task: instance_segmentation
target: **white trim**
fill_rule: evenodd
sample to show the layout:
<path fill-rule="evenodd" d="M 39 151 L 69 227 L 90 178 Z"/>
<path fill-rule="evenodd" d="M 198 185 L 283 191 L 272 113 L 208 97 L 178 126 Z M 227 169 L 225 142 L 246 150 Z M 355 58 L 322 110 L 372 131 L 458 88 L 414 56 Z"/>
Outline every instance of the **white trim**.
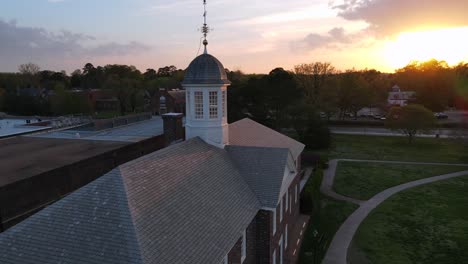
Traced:
<path fill-rule="evenodd" d="M 228 264 L 228 255 L 226 255 L 223 260 L 223 264 Z"/>
<path fill-rule="evenodd" d="M 274 250 L 272 256 L 272 264 L 276 264 L 276 250 Z"/>
<path fill-rule="evenodd" d="M 287 212 L 289 209 L 289 188 L 288 188 L 285 195 L 286 199 L 285 201 L 286 205 L 285 211 Z"/>
<path fill-rule="evenodd" d="M 285 243 L 285 249 L 287 248 L 288 244 L 288 224 L 286 224 L 285 231 L 285 240 L 284 245 Z"/>

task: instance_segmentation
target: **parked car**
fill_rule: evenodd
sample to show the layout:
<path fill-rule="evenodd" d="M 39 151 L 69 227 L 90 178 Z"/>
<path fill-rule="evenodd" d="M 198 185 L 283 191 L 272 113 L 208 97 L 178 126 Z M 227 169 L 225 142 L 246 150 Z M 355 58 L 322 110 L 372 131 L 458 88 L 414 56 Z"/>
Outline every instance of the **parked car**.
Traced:
<path fill-rule="evenodd" d="M 446 113 L 439 112 L 437 113 L 435 113 L 434 116 L 438 119 L 448 119 L 448 115 L 444 114 Z"/>

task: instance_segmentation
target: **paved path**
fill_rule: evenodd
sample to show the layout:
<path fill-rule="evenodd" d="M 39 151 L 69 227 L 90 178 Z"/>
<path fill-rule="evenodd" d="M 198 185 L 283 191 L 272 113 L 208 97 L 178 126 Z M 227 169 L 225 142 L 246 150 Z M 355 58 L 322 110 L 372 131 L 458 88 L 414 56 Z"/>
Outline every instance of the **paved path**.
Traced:
<path fill-rule="evenodd" d="M 407 189 L 434 182 L 462 176 L 468 175 L 468 170 L 419 180 L 407 183 L 390 188 L 376 195 L 367 201 L 362 201 L 340 195 L 334 192 L 332 188 L 337 165 L 339 161 L 372 162 L 399 164 L 416 164 L 439 165 L 449 165 L 468 166 L 468 164 L 429 163 L 411 162 L 383 161 L 355 160 L 344 159 L 340 160 L 332 160 L 329 164 L 329 168 L 324 175 L 324 179 L 322 183 L 321 190 L 324 194 L 328 195 L 336 199 L 348 201 L 361 205 L 353 214 L 351 214 L 341 226 L 335 235 L 330 245 L 322 263 L 325 264 L 347 264 L 347 255 L 348 249 L 357 230 L 361 223 L 368 215 L 371 211 L 391 196 Z"/>

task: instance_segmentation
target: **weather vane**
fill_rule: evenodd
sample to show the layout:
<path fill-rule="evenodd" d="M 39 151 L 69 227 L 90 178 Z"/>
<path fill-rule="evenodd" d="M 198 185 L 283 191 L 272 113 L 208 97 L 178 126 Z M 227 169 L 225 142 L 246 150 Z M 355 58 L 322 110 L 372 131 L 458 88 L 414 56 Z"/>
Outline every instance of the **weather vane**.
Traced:
<path fill-rule="evenodd" d="M 206 17 L 207 17 L 206 4 L 207 6 L 206 0 L 203 1 L 204 7 L 204 13 L 203 15 L 204 19 L 204 23 L 202 28 L 202 32 L 204 37 L 203 45 L 205 46 L 204 51 L 205 54 L 207 54 L 207 47 L 208 43 L 207 38 L 208 33 L 212 30 L 208 27 Z"/>

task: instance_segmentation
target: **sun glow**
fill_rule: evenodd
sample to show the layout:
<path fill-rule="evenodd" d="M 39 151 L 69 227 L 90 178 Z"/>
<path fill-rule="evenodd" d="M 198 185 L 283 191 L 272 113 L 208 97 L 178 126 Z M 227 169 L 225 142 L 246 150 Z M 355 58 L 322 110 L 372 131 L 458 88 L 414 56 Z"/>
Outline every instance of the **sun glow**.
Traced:
<path fill-rule="evenodd" d="M 449 65 L 453 65 L 463 61 L 468 61 L 468 27 L 456 28 L 416 32 L 408 32 L 402 33 L 393 41 L 389 41 L 384 48 L 384 56 L 388 67 L 395 69 L 403 67 L 412 61 L 425 61 L 433 58 L 439 60 L 445 60 Z"/>

